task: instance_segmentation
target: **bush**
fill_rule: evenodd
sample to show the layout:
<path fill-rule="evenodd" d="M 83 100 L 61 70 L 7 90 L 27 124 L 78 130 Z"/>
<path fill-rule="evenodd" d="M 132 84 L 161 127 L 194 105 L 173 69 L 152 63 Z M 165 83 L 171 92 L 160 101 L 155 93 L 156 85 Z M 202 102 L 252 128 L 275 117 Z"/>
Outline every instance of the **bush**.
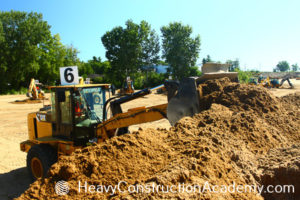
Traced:
<path fill-rule="evenodd" d="M 137 89 L 143 89 L 147 87 L 154 87 L 164 83 L 165 79 L 167 78 L 167 74 L 157 73 L 153 71 L 147 73 L 146 75 L 146 72 L 137 72 L 133 75 L 131 77 L 134 83 L 134 88 Z M 109 80 L 111 79 L 107 76 L 102 76 L 104 77 L 100 77 L 94 78 L 92 79 L 93 83 L 108 83 L 113 84 L 118 88 L 119 88 L 123 87 L 124 83 L 125 80 Z"/>
<path fill-rule="evenodd" d="M 238 77 L 240 82 L 243 83 L 249 83 L 250 78 L 253 76 L 253 72 L 249 71 L 242 71 L 238 69 L 237 69 L 234 71 L 238 72 Z"/>
<path fill-rule="evenodd" d="M 134 84 L 134 88 L 137 89 L 142 89 L 157 86 L 164 83 L 164 81 L 166 78 L 166 74 L 162 74 L 152 71 L 147 73 L 145 72 L 138 72 L 134 74 L 131 78 L 133 79 Z M 124 83 L 123 82 L 121 86 L 123 86 Z"/>
<path fill-rule="evenodd" d="M 95 77 L 97 78 L 93 78 L 92 81 L 92 82 L 96 84 L 105 83 L 104 77 Z"/>
<path fill-rule="evenodd" d="M 150 72 L 148 75 L 148 80 L 146 82 L 146 86 L 148 87 L 152 87 L 157 86 L 163 84 L 166 78 L 164 74 L 160 73 L 161 74 L 154 72 Z"/>
<path fill-rule="evenodd" d="M 200 71 L 199 70 L 197 66 L 193 66 L 195 67 L 191 67 L 189 70 L 189 76 L 201 76 L 202 72 Z"/>
<path fill-rule="evenodd" d="M 143 89 L 145 85 L 145 78 L 143 74 L 144 73 L 139 72 L 135 74 L 133 79 L 134 89 Z"/>
<path fill-rule="evenodd" d="M 117 87 L 121 87 L 122 84 L 120 80 L 116 80 L 112 81 L 108 76 L 100 76 L 102 77 L 98 77 L 91 79 L 94 84 L 113 84 Z"/>
<path fill-rule="evenodd" d="M 28 89 L 23 87 L 22 86 L 20 90 L 10 89 L 5 92 L 4 95 L 11 95 L 26 94 L 28 91 Z"/>

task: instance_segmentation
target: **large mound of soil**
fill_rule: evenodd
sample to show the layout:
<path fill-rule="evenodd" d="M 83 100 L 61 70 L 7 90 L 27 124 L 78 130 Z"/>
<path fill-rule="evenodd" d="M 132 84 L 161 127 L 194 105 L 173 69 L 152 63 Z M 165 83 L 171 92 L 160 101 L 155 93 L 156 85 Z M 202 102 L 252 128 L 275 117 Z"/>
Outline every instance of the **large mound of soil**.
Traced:
<path fill-rule="evenodd" d="M 63 156 L 50 170 L 47 178 L 36 181 L 19 199 L 85 199 L 89 198 L 100 199 L 134 199 L 138 198 L 167 199 L 261 199 L 265 198 L 273 199 L 285 197 L 296 198 L 300 191 L 299 180 L 299 152 L 300 126 L 299 94 L 276 98 L 263 88 L 235 83 L 230 83 L 228 79 L 213 80 L 200 85 L 202 112 L 192 117 L 185 117 L 169 130 L 161 129 L 157 130 L 151 129 L 143 130 L 111 139 L 99 145 L 78 150 L 70 156 Z M 184 186 L 203 186 L 207 183 L 211 185 L 242 185 L 295 184 L 296 194 L 281 194 L 277 196 L 264 193 L 260 195 L 256 192 L 213 193 L 208 190 L 201 192 L 189 192 L 188 187 L 183 191 Z M 102 192 L 86 193 L 78 190 L 78 180 L 83 184 L 100 186 L 117 185 L 121 180 L 120 189 L 115 192 Z M 55 191 L 55 184 L 61 180 L 67 181 L 70 189 L 68 194 L 64 196 L 57 195 Z M 142 193 L 132 189 L 132 185 L 136 187 L 143 185 L 150 185 L 158 191 L 146 190 Z M 172 190 L 176 192 L 165 192 L 168 186 L 181 185 Z M 132 190 L 128 191 L 130 185 Z"/>

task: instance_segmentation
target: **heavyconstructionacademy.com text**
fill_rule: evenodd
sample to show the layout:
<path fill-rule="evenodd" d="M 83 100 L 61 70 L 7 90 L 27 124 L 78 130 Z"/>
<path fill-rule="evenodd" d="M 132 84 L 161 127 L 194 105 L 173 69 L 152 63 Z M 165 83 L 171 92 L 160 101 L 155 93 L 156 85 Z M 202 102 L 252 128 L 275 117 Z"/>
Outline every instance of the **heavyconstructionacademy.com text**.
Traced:
<path fill-rule="evenodd" d="M 292 185 L 239 185 L 234 182 L 230 185 L 214 185 L 207 182 L 203 184 L 192 184 L 180 183 L 176 185 L 159 185 L 154 183 L 148 184 L 140 184 L 130 185 L 125 181 L 121 181 L 114 185 L 92 185 L 85 181 L 85 182 L 78 181 L 77 189 L 79 193 L 106 193 L 110 195 L 113 195 L 117 193 L 126 193 L 124 192 L 133 193 L 254 193 L 258 194 L 267 193 L 294 193 L 296 188 Z M 69 190 L 69 186 L 67 182 L 63 181 L 56 182 L 55 190 L 57 194 L 62 195 L 67 194 Z"/>

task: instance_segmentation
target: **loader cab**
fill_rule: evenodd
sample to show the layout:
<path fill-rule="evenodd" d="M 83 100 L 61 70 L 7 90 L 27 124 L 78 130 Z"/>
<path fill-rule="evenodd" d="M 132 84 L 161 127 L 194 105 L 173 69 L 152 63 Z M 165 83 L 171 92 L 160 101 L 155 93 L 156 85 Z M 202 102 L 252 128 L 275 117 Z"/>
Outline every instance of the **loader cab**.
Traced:
<path fill-rule="evenodd" d="M 103 116 L 103 108 L 106 101 L 106 90 L 109 88 L 109 84 L 99 84 L 97 85 L 90 85 L 68 86 L 57 86 L 51 88 L 51 113 L 52 133 L 53 137 L 57 137 L 66 139 L 71 140 L 78 144 L 85 143 L 89 140 L 95 137 L 96 126 L 103 121 L 106 120 L 106 116 Z"/>

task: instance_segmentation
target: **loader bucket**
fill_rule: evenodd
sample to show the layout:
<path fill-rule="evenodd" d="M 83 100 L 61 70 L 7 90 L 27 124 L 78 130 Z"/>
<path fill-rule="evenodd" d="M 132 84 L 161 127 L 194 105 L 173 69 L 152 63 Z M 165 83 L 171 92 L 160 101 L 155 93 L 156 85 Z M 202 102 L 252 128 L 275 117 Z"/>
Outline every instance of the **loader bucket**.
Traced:
<path fill-rule="evenodd" d="M 168 92 L 168 98 L 167 117 L 169 121 L 172 126 L 178 121 L 182 118 L 186 116 L 192 116 L 200 112 L 200 104 L 201 104 L 200 100 L 202 92 L 199 86 L 197 85 L 201 84 L 207 80 L 216 79 L 227 77 L 233 82 L 238 82 L 238 72 L 218 72 L 216 73 L 206 73 L 199 77 L 193 77 L 185 78 L 177 84 L 172 82 L 168 83 L 165 82 L 165 86 Z"/>
<path fill-rule="evenodd" d="M 169 100 L 167 110 L 167 117 L 171 125 L 173 125 L 184 116 L 192 116 L 195 114 L 200 112 L 199 99 L 199 94 L 197 90 L 196 78 L 190 77 L 192 78 L 185 78 L 181 81 L 180 82 L 178 86 L 177 93 L 170 99 Z"/>

